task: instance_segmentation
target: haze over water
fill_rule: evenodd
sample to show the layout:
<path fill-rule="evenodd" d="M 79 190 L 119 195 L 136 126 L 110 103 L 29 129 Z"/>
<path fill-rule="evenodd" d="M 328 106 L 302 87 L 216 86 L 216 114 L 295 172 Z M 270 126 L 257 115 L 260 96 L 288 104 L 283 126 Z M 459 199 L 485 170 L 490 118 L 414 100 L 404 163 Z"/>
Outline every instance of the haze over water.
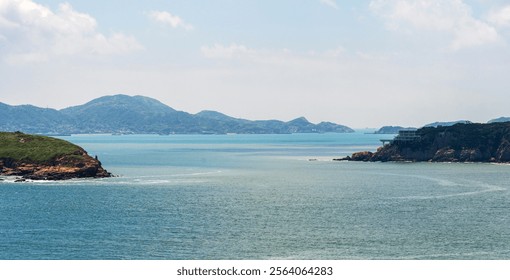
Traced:
<path fill-rule="evenodd" d="M 337 162 L 331 160 L 362 150 L 376 150 L 381 135 L 355 133 L 350 134 L 234 135 L 131 135 L 121 136 L 99 135 L 77 135 L 63 138 L 84 147 L 92 155 L 98 155 L 106 169 L 120 177 L 92 180 L 15 183 L 10 178 L 0 182 L 0 259 L 508 259 L 510 255 L 510 198 L 508 187 L 510 166 L 489 164 L 409 163 L 381 163 Z"/>

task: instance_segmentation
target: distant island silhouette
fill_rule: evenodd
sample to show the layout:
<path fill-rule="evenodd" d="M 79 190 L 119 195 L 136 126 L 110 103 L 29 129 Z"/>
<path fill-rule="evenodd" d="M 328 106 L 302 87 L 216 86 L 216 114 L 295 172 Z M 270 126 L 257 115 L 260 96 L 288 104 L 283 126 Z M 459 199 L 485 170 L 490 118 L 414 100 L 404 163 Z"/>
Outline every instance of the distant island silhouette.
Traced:
<path fill-rule="evenodd" d="M 155 99 L 143 96 L 131 96 L 119 94 L 117 95 L 100 97 L 85 104 L 58 110 L 27 105 L 11 106 L 0 102 L 0 131 L 21 131 L 29 133 L 56 134 L 88 134 L 97 133 L 130 134 L 223 134 L 231 133 L 244 134 L 277 134 L 300 133 L 325 133 L 329 132 L 342 133 L 354 132 L 354 130 L 346 126 L 328 122 L 314 124 L 302 117 L 287 122 L 276 120 L 263 120 L 253 121 L 244 119 L 234 118 L 215 111 L 204 111 L 194 114 L 176 110 Z"/>

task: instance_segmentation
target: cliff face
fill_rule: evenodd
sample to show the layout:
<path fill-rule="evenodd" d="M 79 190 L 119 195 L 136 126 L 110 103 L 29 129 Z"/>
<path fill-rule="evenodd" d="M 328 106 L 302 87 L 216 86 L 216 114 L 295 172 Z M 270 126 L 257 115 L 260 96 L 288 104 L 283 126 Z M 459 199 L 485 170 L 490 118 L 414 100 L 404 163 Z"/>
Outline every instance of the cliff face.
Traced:
<path fill-rule="evenodd" d="M 420 129 L 416 133 L 421 137 L 413 141 L 405 142 L 396 142 L 379 148 L 375 153 L 369 152 L 363 152 L 355 153 L 346 159 L 357 161 L 421 161 L 444 162 L 510 162 L 510 122 L 505 123 L 479 124 L 459 124 L 448 127 L 438 127 L 436 128 L 428 127 Z"/>
<path fill-rule="evenodd" d="M 30 135 L 17 132 L 18 133 L 0 133 L 0 175 L 7 176 L 20 176 L 25 179 L 40 180 L 62 180 L 76 178 L 92 177 L 97 178 L 112 176 L 101 165 L 100 161 L 88 155 L 87 152 L 80 147 L 63 140 L 47 137 Z"/>

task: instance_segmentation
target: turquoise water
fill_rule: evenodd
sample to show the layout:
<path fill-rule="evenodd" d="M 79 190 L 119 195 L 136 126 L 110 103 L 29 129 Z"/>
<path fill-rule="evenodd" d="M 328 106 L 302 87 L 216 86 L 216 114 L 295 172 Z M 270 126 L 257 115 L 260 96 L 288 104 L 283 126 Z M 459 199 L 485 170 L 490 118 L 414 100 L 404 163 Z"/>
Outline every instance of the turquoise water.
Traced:
<path fill-rule="evenodd" d="M 63 138 L 83 146 L 92 155 L 98 155 L 104 166 L 119 177 L 105 179 L 15 183 L 10 178 L 0 182 L 0 259 L 510 259 L 510 196 L 508 191 L 510 179 L 510 166 L 489 164 L 409 163 L 379 163 L 337 162 L 331 160 L 361 150 L 375 150 L 379 144 L 379 135 L 353 134 L 235 135 L 134 135 L 120 136 L 98 135 L 79 135 Z"/>

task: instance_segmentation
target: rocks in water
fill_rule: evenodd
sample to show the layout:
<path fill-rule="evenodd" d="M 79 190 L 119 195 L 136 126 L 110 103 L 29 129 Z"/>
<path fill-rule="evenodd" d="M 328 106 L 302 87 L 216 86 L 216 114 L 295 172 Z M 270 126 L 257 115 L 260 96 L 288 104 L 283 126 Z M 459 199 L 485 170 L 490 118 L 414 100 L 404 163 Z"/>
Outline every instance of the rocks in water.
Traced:
<path fill-rule="evenodd" d="M 370 161 L 372 158 L 374 154 L 374 153 L 368 151 L 364 151 L 362 152 L 358 152 L 351 155 L 350 160 L 357 161 Z"/>

